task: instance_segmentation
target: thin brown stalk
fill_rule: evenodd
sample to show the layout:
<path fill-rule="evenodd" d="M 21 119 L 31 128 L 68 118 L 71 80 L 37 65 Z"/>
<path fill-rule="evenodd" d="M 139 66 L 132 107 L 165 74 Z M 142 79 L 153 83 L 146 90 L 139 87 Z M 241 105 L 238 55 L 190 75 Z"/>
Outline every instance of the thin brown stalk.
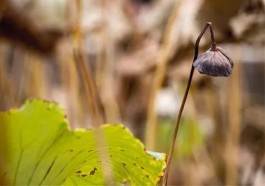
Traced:
<path fill-rule="evenodd" d="M 101 164 L 103 172 L 104 178 L 104 185 L 113 185 L 113 173 L 112 169 L 111 162 L 108 152 L 105 147 L 106 147 L 106 143 L 104 134 L 102 130 L 99 126 L 104 123 L 103 109 L 99 106 L 100 100 L 95 80 L 91 70 L 86 56 L 84 50 L 82 43 L 82 38 L 83 38 L 80 26 L 81 18 L 82 0 L 76 0 L 77 12 L 76 20 L 78 24 L 75 25 L 75 43 L 73 50 L 73 54 L 76 65 L 77 70 L 81 75 L 81 81 L 85 95 L 85 104 L 88 108 L 90 118 L 92 124 L 96 129 L 95 137 L 96 139 L 98 155 L 102 163 Z"/>
<path fill-rule="evenodd" d="M 2 130 L 0 130 L 0 185 L 7 185 L 9 184 L 5 174 L 7 167 L 8 169 L 7 162 L 4 160 L 7 160 L 8 154 L 7 152 L 9 152 L 8 146 L 7 128 L 6 122 L 2 119 L 0 122 L 2 126 Z M 0 101 L 1 99 L 0 108 L 1 112 L 2 110 L 2 109 L 6 108 L 7 104 L 6 103 L 7 98 L 6 97 L 6 93 L 9 92 L 7 88 L 7 83 L 5 83 L 9 81 L 9 78 L 5 70 L 6 68 L 5 63 L 2 56 L 2 58 L 0 60 Z"/>
<path fill-rule="evenodd" d="M 63 83 L 62 81 L 63 90 L 68 92 L 67 97 L 67 98 L 70 104 L 71 102 L 71 107 L 67 109 L 68 111 L 67 113 L 69 121 L 70 121 L 71 127 L 76 128 L 78 127 L 85 128 L 85 118 L 86 112 L 83 111 L 82 103 L 83 103 L 79 88 L 80 82 L 78 75 L 79 76 L 73 55 L 72 52 L 73 54 L 72 48 L 68 45 L 70 41 L 69 40 L 69 39 L 60 45 L 58 52 L 58 59 L 60 67 L 61 72 L 60 72 Z M 72 5 L 72 1 L 68 1 L 65 8 L 65 20 L 67 20 L 67 25 L 71 28 L 74 16 L 73 15 L 73 9 L 71 9 Z M 65 29 L 65 31 L 64 35 L 66 35 L 66 37 L 68 33 Z M 77 35 L 72 35 L 74 36 L 76 40 Z M 75 25 L 75 27 L 79 27 L 79 25 Z"/>
<path fill-rule="evenodd" d="M 96 90 L 95 82 L 93 80 L 92 74 L 90 68 L 89 68 L 85 59 L 83 55 L 80 51 L 81 50 L 74 50 L 74 57 L 77 69 L 80 74 L 82 78 L 82 84 L 85 94 L 85 103 L 88 107 L 88 108 L 90 115 L 92 126 L 97 127 L 103 123 L 103 117 L 102 117 L 98 103 L 98 98 Z"/>
<path fill-rule="evenodd" d="M 57 53 L 57 59 L 59 67 L 61 79 L 62 79 L 62 83 L 61 85 L 64 91 L 67 92 L 67 104 L 71 103 L 71 106 L 67 108 L 67 114 L 69 122 L 72 128 L 81 127 L 86 127 L 83 125 L 84 126 L 79 126 L 76 124 L 84 124 L 84 114 L 78 103 L 81 103 L 80 99 L 78 85 L 79 84 L 78 77 L 75 64 L 71 54 L 72 50 L 67 44 L 69 43 L 65 42 L 61 44 Z"/>
<path fill-rule="evenodd" d="M 94 80 L 94 78 L 88 64 L 89 64 L 85 55 L 84 48 L 83 50 L 81 39 L 82 41 L 81 20 L 82 0 L 76 0 L 76 7 L 77 11 L 76 12 L 74 32 L 74 43 L 73 54 L 74 60 L 76 64 L 76 67 L 81 76 L 81 81 L 85 95 L 85 107 L 86 105 L 90 115 L 90 117 L 92 126 L 97 127 L 103 123 L 103 116 L 99 106 L 99 100 L 97 92 L 97 89 Z"/>
<path fill-rule="evenodd" d="M 176 141 L 177 136 L 180 123 L 180 121 L 185 104 L 189 91 L 193 75 L 194 71 L 194 68 L 192 63 L 190 73 L 187 85 L 183 99 L 181 105 L 177 118 L 175 127 L 171 142 L 171 143 L 167 159 L 167 165 L 165 170 L 165 174 L 163 178 L 163 185 L 167 185 L 169 171 L 172 158 Z M 197 59 L 198 55 L 199 47 L 199 43 L 203 35 L 208 28 L 209 26 L 211 29 L 211 24 L 212 23 L 208 22 L 200 34 L 196 41 L 195 46 L 195 52 L 193 62 Z M 213 35 L 212 28 L 211 30 L 211 35 Z M 214 41 L 214 35 L 212 38 L 212 41 Z"/>
<path fill-rule="evenodd" d="M 110 123 L 116 123 L 122 120 L 119 118 L 121 118 L 119 109 L 115 95 L 113 86 L 114 82 L 113 74 L 114 72 L 115 62 L 114 55 L 115 57 L 114 42 L 108 31 L 108 25 L 102 25 L 99 34 L 101 38 L 98 43 L 98 48 L 103 50 L 98 50 L 97 54 L 96 63 L 96 81 L 98 89 L 100 92 L 101 101 L 104 108 L 106 120 Z M 119 6 L 119 2 L 110 2 L 105 0 L 101 0 L 101 16 L 104 21 L 108 15 L 108 8 L 111 3 L 114 6 Z"/>
<path fill-rule="evenodd" d="M 151 91 L 150 99 L 148 107 L 147 120 L 146 129 L 145 140 L 146 148 L 150 150 L 154 149 L 155 143 L 156 134 L 157 122 L 157 117 L 155 113 L 155 102 L 157 95 L 158 92 L 161 88 L 164 78 L 170 52 L 170 37 L 172 33 L 172 29 L 177 16 L 178 16 L 179 8 L 182 1 L 178 2 L 180 3 L 177 3 L 174 9 L 169 18 L 166 29 L 160 58 L 159 59 L 155 74 L 154 80 L 154 84 Z"/>
<path fill-rule="evenodd" d="M 237 185 L 238 171 L 237 172 L 238 157 L 240 130 L 240 125 L 241 121 L 240 120 L 241 116 L 240 112 L 241 104 L 240 97 L 241 99 L 240 86 L 240 64 L 238 60 L 237 60 L 235 64 L 235 66 L 233 74 L 231 77 L 231 82 L 229 88 L 229 92 L 230 92 L 228 96 L 234 98 L 232 99 L 226 99 L 231 101 L 228 102 L 228 110 L 229 126 L 228 133 L 226 141 L 226 151 L 225 155 L 226 155 L 225 159 L 226 165 L 226 185 Z M 240 53 L 235 51 L 234 53 L 238 54 L 236 57 L 239 58 L 239 54 Z"/>

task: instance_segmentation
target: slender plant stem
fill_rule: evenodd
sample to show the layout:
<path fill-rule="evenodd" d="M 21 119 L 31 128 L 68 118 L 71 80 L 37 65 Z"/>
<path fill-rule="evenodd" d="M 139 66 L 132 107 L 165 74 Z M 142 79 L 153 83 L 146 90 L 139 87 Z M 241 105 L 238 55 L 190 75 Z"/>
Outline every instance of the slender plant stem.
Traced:
<path fill-rule="evenodd" d="M 168 155 L 167 160 L 167 165 L 165 170 L 165 174 L 163 180 L 163 185 L 167 186 L 168 177 L 170 166 L 171 161 L 174 150 L 177 135 L 180 123 L 180 121 L 185 104 L 189 91 L 192 80 L 193 75 L 194 71 L 193 63 L 192 63 L 189 77 L 187 85 L 183 99 L 181 105 L 177 118 L 175 127 Z M 199 50 L 199 44 L 202 37 L 209 26 L 210 28 L 212 42 L 214 42 L 214 38 L 213 31 L 211 27 L 211 23 L 209 22 L 207 22 L 207 23 L 202 31 L 198 37 L 195 44 L 195 50 L 193 62 L 197 59 Z"/>
<path fill-rule="evenodd" d="M 158 92 L 161 88 L 164 79 L 167 66 L 168 61 L 169 63 L 170 50 L 171 46 L 170 44 L 173 27 L 176 19 L 179 14 L 181 4 L 185 0 L 181 0 L 176 4 L 174 9 L 170 15 L 166 28 L 165 33 L 163 40 L 163 44 L 160 56 L 158 60 L 158 62 L 155 74 L 153 87 L 150 93 L 150 98 L 148 107 L 147 118 L 146 131 L 145 138 L 146 148 L 150 150 L 154 150 L 155 146 L 155 142 L 157 126 L 157 117 L 155 111 L 155 102 Z"/>
<path fill-rule="evenodd" d="M 215 44 L 214 33 L 210 22 L 206 23 L 209 24 L 210 31 L 211 35 L 211 40 L 212 44 Z"/>

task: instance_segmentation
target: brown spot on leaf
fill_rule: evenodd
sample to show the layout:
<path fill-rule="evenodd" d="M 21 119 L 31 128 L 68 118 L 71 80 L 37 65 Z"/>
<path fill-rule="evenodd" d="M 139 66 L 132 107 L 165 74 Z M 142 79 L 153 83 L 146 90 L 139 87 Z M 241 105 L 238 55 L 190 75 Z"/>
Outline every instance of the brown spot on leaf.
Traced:
<path fill-rule="evenodd" d="M 94 175 L 97 169 L 96 167 L 91 171 L 90 171 L 89 175 Z"/>

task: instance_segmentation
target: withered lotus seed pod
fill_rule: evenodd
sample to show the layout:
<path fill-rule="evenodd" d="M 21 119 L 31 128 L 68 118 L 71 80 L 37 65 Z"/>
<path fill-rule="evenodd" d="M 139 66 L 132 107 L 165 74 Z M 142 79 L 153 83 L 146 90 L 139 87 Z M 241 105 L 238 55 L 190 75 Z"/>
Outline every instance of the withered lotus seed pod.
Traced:
<path fill-rule="evenodd" d="M 204 74 L 211 76 L 228 76 L 230 75 L 233 68 L 233 62 L 231 58 L 226 54 L 222 48 L 218 47 L 217 48 L 215 44 L 212 44 L 210 49 L 204 53 L 199 56 L 194 62 L 193 65 L 196 70 L 203 74 Z"/>

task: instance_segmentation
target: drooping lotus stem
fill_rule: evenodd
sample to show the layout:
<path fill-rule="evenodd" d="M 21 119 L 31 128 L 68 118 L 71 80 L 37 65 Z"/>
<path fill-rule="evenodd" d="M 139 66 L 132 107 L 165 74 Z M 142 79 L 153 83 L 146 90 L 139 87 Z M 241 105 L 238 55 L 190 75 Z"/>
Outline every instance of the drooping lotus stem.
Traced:
<path fill-rule="evenodd" d="M 195 49 L 193 63 L 192 63 L 189 77 L 186 89 L 177 118 L 175 127 L 167 159 L 167 165 L 165 170 L 165 174 L 163 178 L 163 185 L 167 185 L 168 177 L 170 166 L 171 161 L 173 154 L 180 122 L 180 121 L 185 104 L 189 91 L 194 71 L 194 68 L 200 72 L 211 76 L 226 76 L 230 75 L 231 72 L 233 67 L 233 62 L 221 48 L 217 47 L 216 46 L 214 38 L 214 34 L 213 30 L 211 26 L 211 22 L 207 22 L 207 23 L 201 32 L 196 41 L 195 45 Z M 205 32 L 208 28 L 210 28 L 211 38 L 211 49 L 205 53 L 201 55 L 197 62 L 200 41 Z M 195 61 L 197 65 L 195 65 Z M 203 69 L 203 71 L 201 70 L 199 69 Z M 209 52 L 209 54 L 206 53 Z"/>

